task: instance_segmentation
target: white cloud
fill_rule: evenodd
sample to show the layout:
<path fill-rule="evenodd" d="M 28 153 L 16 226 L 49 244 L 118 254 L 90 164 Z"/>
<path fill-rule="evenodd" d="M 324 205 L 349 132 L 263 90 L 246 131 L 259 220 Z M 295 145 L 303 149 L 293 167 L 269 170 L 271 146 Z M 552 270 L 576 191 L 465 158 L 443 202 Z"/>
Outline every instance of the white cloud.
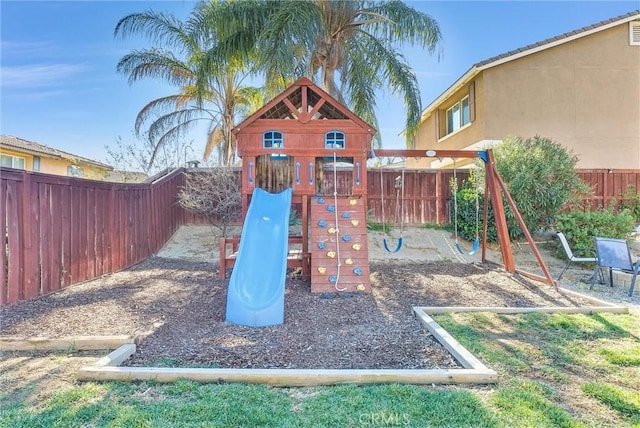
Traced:
<path fill-rule="evenodd" d="M 1 85 L 5 88 L 30 88 L 50 86 L 54 84 L 74 77 L 79 74 L 86 72 L 88 67 L 81 64 L 35 64 L 37 65 L 5 66 L 0 68 Z"/>
<path fill-rule="evenodd" d="M 49 56 L 56 55 L 56 45 L 49 41 L 10 41 L 4 40 L 0 42 L 0 49 L 2 50 L 2 54 L 5 59 L 12 56 L 18 57 Z"/>

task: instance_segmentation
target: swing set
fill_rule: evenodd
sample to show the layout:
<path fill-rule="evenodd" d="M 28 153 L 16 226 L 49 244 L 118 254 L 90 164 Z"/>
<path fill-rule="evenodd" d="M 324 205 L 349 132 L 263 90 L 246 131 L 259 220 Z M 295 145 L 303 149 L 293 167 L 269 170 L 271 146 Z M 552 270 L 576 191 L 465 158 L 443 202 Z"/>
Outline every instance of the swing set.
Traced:
<path fill-rule="evenodd" d="M 452 189 L 454 204 L 454 211 L 453 215 L 454 225 L 454 245 L 460 254 L 471 256 L 475 254 L 479 248 L 480 244 L 479 227 L 479 190 L 477 187 L 477 180 L 476 180 L 475 203 L 475 239 L 470 251 L 466 252 L 462 249 L 459 242 L 458 225 L 458 209 L 457 194 L 459 189 L 458 186 L 457 175 L 456 160 L 454 157 L 453 162 L 454 167 L 453 174 L 453 184 Z"/>
<path fill-rule="evenodd" d="M 452 191 L 454 200 L 454 216 L 455 244 L 456 250 L 463 254 L 472 255 L 481 249 L 481 257 L 483 264 L 488 261 L 486 257 L 488 218 L 488 205 L 490 200 L 493 207 L 495 225 L 504 269 L 509 273 L 517 273 L 525 277 L 552 285 L 556 285 L 536 245 L 534 240 L 496 168 L 492 151 L 446 150 L 408 150 L 380 149 L 375 152 L 374 157 L 407 157 L 419 158 L 424 157 L 441 159 L 450 157 L 454 162 L 454 179 L 455 187 Z M 458 215 L 457 194 L 457 171 L 455 161 L 461 158 L 479 158 L 483 161 L 485 168 L 485 195 L 483 207 L 483 230 L 481 238 L 479 233 L 480 215 L 479 201 L 476 190 L 476 238 L 470 251 L 465 252 L 459 244 L 457 219 Z M 516 268 L 506 220 L 502 195 L 506 199 L 534 254 L 543 273 L 542 276 Z M 391 251 L 385 237 L 384 244 L 386 250 L 390 252 L 396 252 L 403 246 L 402 230 L 396 249 Z M 400 194 L 404 197 L 404 168 Z M 384 199 L 383 201 L 382 213 L 384 226 Z M 401 228 L 404 216 L 401 215 Z M 384 190 L 381 197 L 384 198 Z"/>
<path fill-rule="evenodd" d="M 398 217 L 397 212 L 399 205 L 400 207 L 400 234 L 395 249 L 390 249 L 387 239 L 385 216 L 384 185 L 382 170 L 380 167 L 381 200 L 381 212 L 382 218 L 383 240 L 383 245 L 386 251 L 390 253 L 395 253 L 399 252 L 403 244 L 403 236 L 404 230 L 403 226 L 404 218 L 404 184 L 405 168 L 402 169 L 402 175 L 395 178 L 396 200 L 396 218 Z"/>

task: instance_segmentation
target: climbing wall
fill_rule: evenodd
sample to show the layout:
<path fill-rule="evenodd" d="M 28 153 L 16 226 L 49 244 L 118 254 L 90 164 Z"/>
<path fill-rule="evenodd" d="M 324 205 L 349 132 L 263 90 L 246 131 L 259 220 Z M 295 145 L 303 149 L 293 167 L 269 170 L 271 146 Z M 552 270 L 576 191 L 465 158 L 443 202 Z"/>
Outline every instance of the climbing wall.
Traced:
<path fill-rule="evenodd" d="M 370 292 L 369 266 L 367 240 L 366 211 L 366 199 L 358 197 L 337 197 L 337 204 L 332 195 L 328 197 L 312 197 L 311 205 L 311 291 L 316 293 L 335 292 Z"/>

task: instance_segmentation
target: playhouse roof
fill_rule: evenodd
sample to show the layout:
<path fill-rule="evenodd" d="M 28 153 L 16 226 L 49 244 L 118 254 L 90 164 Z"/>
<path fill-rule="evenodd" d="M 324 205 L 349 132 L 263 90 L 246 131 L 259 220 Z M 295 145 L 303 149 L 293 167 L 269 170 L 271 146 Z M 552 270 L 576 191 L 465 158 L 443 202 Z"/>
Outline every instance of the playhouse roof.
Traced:
<path fill-rule="evenodd" d="M 351 120 L 374 136 L 377 131 L 342 104 L 307 78 L 303 77 L 296 81 L 285 90 L 235 127 L 233 133 L 238 133 L 258 119 L 272 119 L 295 120 L 305 124 L 311 120 L 333 120 L 338 119 Z"/>

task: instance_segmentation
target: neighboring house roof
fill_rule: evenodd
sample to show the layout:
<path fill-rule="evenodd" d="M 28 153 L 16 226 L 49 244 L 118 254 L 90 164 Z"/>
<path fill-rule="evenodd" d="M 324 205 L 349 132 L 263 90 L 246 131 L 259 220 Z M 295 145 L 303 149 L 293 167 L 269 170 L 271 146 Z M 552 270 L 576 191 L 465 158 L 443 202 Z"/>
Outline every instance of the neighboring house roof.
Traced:
<path fill-rule="evenodd" d="M 480 72 L 489 68 L 533 54 L 537 52 L 557 46 L 585 36 L 617 26 L 621 24 L 640 19 L 640 10 L 635 10 L 623 15 L 606 20 L 532 44 L 498 55 L 476 63 L 462 76 L 423 110 L 421 120 L 425 119 L 432 113 L 434 109 L 451 95 L 470 81 Z"/>
<path fill-rule="evenodd" d="M 79 156 L 33 142 L 9 135 L 0 135 L 0 147 L 4 147 L 38 156 L 40 156 L 54 159 L 67 160 L 71 162 L 76 162 L 94 166 L 108 170 L 113 170 L 112 166 L 90 159 Z"/>

